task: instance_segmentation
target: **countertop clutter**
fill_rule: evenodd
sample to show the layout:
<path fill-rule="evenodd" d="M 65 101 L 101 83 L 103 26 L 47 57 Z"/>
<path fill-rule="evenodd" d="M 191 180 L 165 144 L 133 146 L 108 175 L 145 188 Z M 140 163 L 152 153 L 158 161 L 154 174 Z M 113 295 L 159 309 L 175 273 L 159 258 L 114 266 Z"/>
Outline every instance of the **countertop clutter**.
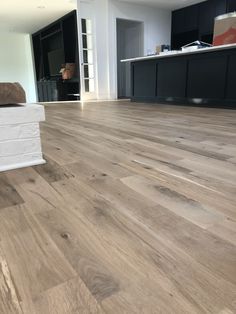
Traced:
<path fill-rule="evenodd" d="M 223 50 L 232 49 L 236 48 L 236 44 L 226 44 L 228 45 L 214 46 L 191 51 L 180 51 L 182 50 L 176 51 L 178 50 L 171 51 L 167 51 L 157 55 L 146 56 L 142 57 L 133 58 L 121 60 L 121 62 L 129 62 L 146 60 L 153 59 L 161 58 L 166 57 L 181 56 L 190 54 L 203 53 L 211 52 L 215 51 L 219 51 Z"/>
<path fill-rule="evenodd" d="M 199 53 L 216 51 L 235 48 L 236 46 L 236 12 L 231 12 L 231 13 L 220 15 L 215 17 L 214 22 L 214 26 L 212 40 L 208 41 L 207 43 L 201 40 L 197 40 L 190 43 L 185 44 L 179 49 L 173 49 L 175 46 L 172 41 L 172 50 L 168 49 L 165 49 L 165 47 L 170 47 L 167 45 L 162 45 L 158 46 L 158 49 L 156 54 L 151 55 L 143 57 L 130 59 L 121 60 L 121 62 L 126 62 L 157 58 L 169 56 L 174 56 L 190 54 L 195 53 Z M 158 51 L 161 46 L 162 51 Z M 187 37 L 184 39 L 187 40 Z"/>

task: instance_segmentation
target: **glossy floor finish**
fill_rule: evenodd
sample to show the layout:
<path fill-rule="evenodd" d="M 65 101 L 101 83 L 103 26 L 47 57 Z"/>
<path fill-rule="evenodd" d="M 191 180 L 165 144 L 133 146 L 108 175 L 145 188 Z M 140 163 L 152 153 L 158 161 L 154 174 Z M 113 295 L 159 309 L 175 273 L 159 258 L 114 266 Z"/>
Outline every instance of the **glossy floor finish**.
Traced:
<path fill-rule="evenodd" d="M 236 110 L 197 108 L 124 102 L 46 105 L 47 122 L 42 124 L 43 149 L 47 160 L 47 165 L 13 171 L 0 174 L 0 313 L 54 314 L 133 313 L 199 313 L 236 314 Z"/>

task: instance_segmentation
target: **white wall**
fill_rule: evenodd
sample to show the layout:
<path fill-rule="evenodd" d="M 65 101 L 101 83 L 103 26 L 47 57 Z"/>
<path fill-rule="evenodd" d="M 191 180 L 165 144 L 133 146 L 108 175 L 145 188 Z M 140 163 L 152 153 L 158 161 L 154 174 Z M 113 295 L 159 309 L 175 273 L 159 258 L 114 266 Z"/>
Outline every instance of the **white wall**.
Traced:
<path fill-rule="evenodd" d="M 155 47 L 159 44 L 170 44 L 171 36 L 171 11 L 169 10 L 159 9 L 144 5 L 133 4 L 122 2 L 115 0 L 110 0 L 109 9 L 109 23 L 110 31 L 109 42 L 111 47 L 114 47 L 110 51 L 109 59 L 110 65 L 110 98 L 117 98 L 117 75 L 111 74 L 116 72 L 116 61 L 117 57 L 116 42 L 116 19 L 118 18 L 130 20 L 139 21 L 144 23 L 144 50 L 143 54 L 145 55 L 149 52 L 155 52 Z"/>
<path fill-rule="evenodd" d="M 90 18 L 94 21 L 95 39 L 95 54 L 97 77 L 97 99 L 117 99 L 117 56 L 116 33 L 116 19 L 118 18 L 144 22 L 144 50 L 143 54 L 147 54 L 148 51 L 154 51 L 157 44 L 170 44 L 171 28 L 171 11 L 151 7 L 144 5 L 131 4 L 114 0 L 78 0 L 78 9 L 81 18 Z"/>
<path fill-rule="evenodd" d="M 35 84 L 34 69 L 32 55 L 30 35 L 25 34 L 21 34 L 9 32 L 1 32 L 0 35 L 0 82 L 18 82 L 22 85 L 26 92 L 27 102 L 36 102 L 36 95 Z"/>
<path fill-rule="evenodd" d="M 81 77 L 81 100 L 94 99 L 104 99 L 108 98 L 109 90 L 109 64 L 108 60 L 109 56 L 109 50 L 108 31 L 109 27 L 108 22 L 108 0 L 81 0 L 83 1 L 78 0 L 78 22 L 80 50 L 80 60 L 82 63 L 82 53 L 81 30 L 81 24 L 80 19 L 84 18 L 87 19 L 91 19 L 93 24 L 93 36 L 94 54 L 95 80 L 95 84 L 96 92 L 93 94 L 88 94 L 83 92 L 83 77 Z M 83 75 L 83 71 L 79 72 Z"/>

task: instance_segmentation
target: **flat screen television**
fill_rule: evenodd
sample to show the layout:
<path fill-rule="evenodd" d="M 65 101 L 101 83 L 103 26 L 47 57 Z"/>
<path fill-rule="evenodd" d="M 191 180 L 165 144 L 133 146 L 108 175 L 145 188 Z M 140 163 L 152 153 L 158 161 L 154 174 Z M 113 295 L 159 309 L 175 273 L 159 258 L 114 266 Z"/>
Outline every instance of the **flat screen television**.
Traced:
<path fill-rule="evenodd" d="M 65 62 L 64 53 L 63 49 L 56 49 L 58 50 L 54 50 L 48 53 L 48 60 L 49 66 L 50 76 L 55 76 L 60 75 L 60 71 L 62 67 L 62 63 L 63 65 Z"/>

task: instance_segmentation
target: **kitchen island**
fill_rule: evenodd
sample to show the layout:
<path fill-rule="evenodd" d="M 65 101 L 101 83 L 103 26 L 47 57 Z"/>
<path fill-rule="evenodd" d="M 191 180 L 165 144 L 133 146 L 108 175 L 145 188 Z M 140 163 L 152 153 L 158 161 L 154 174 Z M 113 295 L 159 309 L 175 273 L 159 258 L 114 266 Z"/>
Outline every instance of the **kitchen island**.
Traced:
<path fill-rule="evenodd" d="M 210 105 L 215 105 L 236 107 L 236 44 L 199 49 L 194 51 L 167 52 L 167 54 L 150 56 L 123 60 L 120 62 L 131 62 L 131 100 L 142 102 L 162 102 L 187 104 Z"/>

